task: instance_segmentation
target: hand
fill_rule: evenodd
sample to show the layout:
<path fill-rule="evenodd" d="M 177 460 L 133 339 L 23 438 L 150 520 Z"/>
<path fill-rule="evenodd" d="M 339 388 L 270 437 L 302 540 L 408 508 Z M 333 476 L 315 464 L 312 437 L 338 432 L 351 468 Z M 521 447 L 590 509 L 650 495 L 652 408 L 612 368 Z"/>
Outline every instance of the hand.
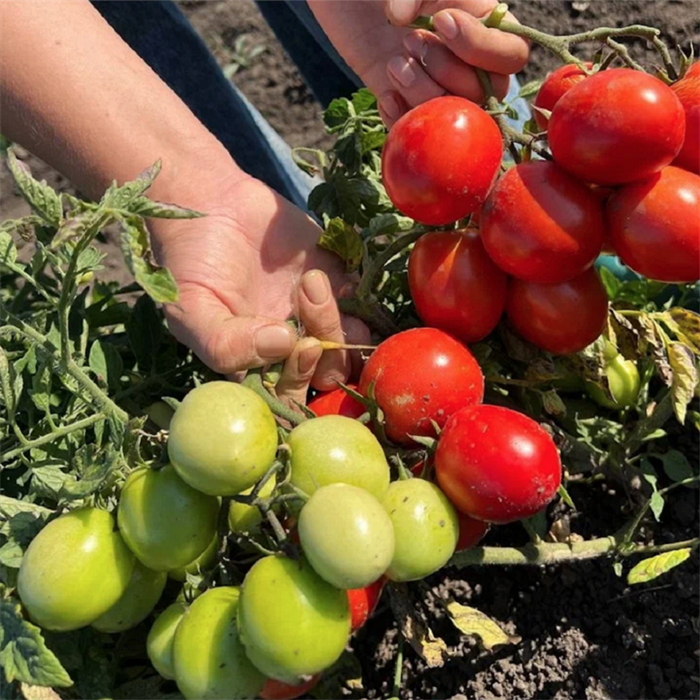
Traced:
<path fill-rule="evenodd" d="M 323 354 L 319 340 L 354 343 L 368 343 L 370 333 L 360 321 L 340 316 L 334 296 L 352 289 L 352 281 L 344 272 L 340 260 L 315 246 L 321 230 L 308 216 L 260 182 L 238 172 L 228 182 L 222 177 L 217 191 L 209 191 L 202 201 L 187 204 L 208 214 L 207 218 L 174 222 L 158 222 L 152 227 L 157 259 L 171 270 L 178 284 L 181 300 L 165 309 L 172 332 L 215 371 L 230 376 L 248 368 L 259 367 L 287 359 L 278 388 L 281 397 L 304 402 L 310 381 L 316 389 L 327 390 L 349 377 L 351 359 L 348 352 L 334 350 Z M 300 321 L 309 337 L 298 340 L 295 331 L 284 321 L 293 317 Z"/>
<path fill-rule="evenodd" d="M 384 2 L 308 0 L 315 16 L 338 51 L 372 92 L 378 96 L 379 109 L 386 123 L 390 126 L 409 109 L 432 98 L 447 94 L 462 96 L 478 103 L 483 102 L 484 96 L 474 67 L 490 71 L 496 97 L 503 98 L 508 91 L 508 76 L 522 69 L 528 58 L 528 45 L 525 40 L 484 26 L 479 20 L 488 17 L 497 0 L 388 0 Z M 432 15 L 437 33 L 405 28 L 419 15 Z M 517 21 L 509 12 L 507 20 Z"/>

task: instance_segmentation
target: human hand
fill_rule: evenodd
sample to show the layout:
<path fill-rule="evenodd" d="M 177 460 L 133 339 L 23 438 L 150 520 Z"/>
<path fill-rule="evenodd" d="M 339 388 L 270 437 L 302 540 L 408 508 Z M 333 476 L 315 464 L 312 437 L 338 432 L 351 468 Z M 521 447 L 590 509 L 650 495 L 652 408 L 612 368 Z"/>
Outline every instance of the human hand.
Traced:
<path fill-rule="evenodd" d="M 409 109 L 430 99 L 446 94 L 458 95 L 478 103 L 483 102 L 484 96 L 475 68 L 489 70 L 496 96 L 503 99 L 508 89 L 508 75 L 521 70 L 528 58 L 528 43 L 520 38 L 483 25 L 480 20 L 489 15 L 498 0 L 387 0 L 383 2 L 309 0 L 310 8 L 338 51 L 372 92 L 378 96 L 379 109 L 386 123 L 390 126 Z M 436 33 L 406 28 L 419 15 L 433 16 Z M 518 21 L 508 12 L 508 21 Z"/>

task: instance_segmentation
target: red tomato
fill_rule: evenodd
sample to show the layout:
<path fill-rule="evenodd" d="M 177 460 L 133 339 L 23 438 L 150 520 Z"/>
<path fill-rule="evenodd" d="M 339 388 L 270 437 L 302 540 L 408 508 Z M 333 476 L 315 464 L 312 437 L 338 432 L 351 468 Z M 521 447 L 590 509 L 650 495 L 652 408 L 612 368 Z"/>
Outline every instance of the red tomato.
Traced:
<path fill-rule="evenodd" d="M 397 443 L 412 444 L 411 435 L 434 436 L 433 421 L 442 427 L 452 414 L 463 407 L 480 403 L 483 399 L 484 379 L 478 364 L 468 348 L 448 334 L 434 328 L 418 328 L 399 333 L 382 342 L 370 357 L 361 374 L 359 392 L 366 397 L 369 386 L 373 381 L 376 401 L 384 413 L 387 436 Z"/>
<path fill-rule="evenodd" d="M 513 167 L 497 182 L 483 209 L 481 223 L 481 235 L 486 251 L 501 269 L 517 278 L 543 283 L 558 283 L 574 277 L 592 265 L 602 248 L 604 236 L 604 218 L 602 205 L 597 195 L 553 163 L 544 161 L 531 161 Z"/>
<path fill-rule="evenodd" d="M 700 62 L 696 62 L 688 70 L 682 79 L 671 86 L 672 90 L 676 93 L 685 111 L 686 127 L 685 138 L 682 148 L 673 164 L 700 175 Z"/>
<path fill-rule="evenodd" d="M 386 580 L 382 575 L 378 580 L 366 587 L 359 589 L 351 589 L 347 590 L 348 599 L 351 615 L 351 619 L 352 631 L 355 631 L 363 626 L 375 609 L 381 596 Z"/>
<path fill-rule="evenodd" d="M 477 545 L 488 531 L 490 527 L 489 523 L 475 519 L 465 514 L 458 511 L 459 529 L 459 537 L 455 552 L 462 551 L 473 547 Z"/>
<path fill-rule="evenodd" d="M 624 187 L 611 197 L 606 206 L 608 226 L 614 247 L 623 262 L 638 273 L 652 279 L 667 282 L 694 282 L 700 279 L 700 176 L 679 168 L 671 166 L 642 182 Z"/>
<path fill-rule="evenodd" d="M 453 96 L 444 96 L 428 101 L 413 109 L 397 121 L 391 130 L 385 143 L 382 158 L 383 181 L 390 199 L 402 213 L 424 224 L 443 225 L 464 217 L 478 209 L 486 198 L 500 167 L 503 145 L 500 132 L 494 121 L 484 110 L 464 98 Z"/>
<path fill-rule="evenodd" d="M 533 102 L 534 106 L 551 112 L 558 101 L 569 89 L 589 76 L 575 64 L 566 64 L 556 69 L 548 75 L 539 90 Z M 535 119 L 540 129 L 546 130 L 548 125 L 548 118 L 533 109 Z M 584 64 L 589 70 L 593 67 L 592 63 L 588 62 Z"/>
<path fill-rule="evenodd" d="M 464 231 L 450 231 L 429 233 L 421 237 L 412 250 L 408 265 L 408 276 L 410 291 L 419 316 L 426 325 L 446 331 L 465 343 L 475 342 L 484 338 L 496 327 L 505 307 L 507 287 L 507 277 L 492 261 L 486 253 L 478 232 L 472 229 Z"/>
<path fill-rule="evenodd" d="M 604 329 L 608 310 L 608 297 L 597 273 L 593 268 L 572 279 L 562 283 L 550 285 L 513 280 L 509 289 L 507 314 L 514 327 L 525 339 L 544 350 L 557 355 L 564 355 L 580 351 L 596 340 Z"/>
<path fill-rule="evenodd" d="M 341 387 L 331 391 L 322 393 L 317 396 L 308 404 L 308 408 L 312 410 L 317 416 L 332 415 L 339 415 L 354 418 L 359 418 L 362 414 L 366 412 L 366 408 L 358 401 L 346 393 Z M 356 385 L 347 385 L 350 389 L 357 390 Z"/>
<path fill-rule="evenodd" d="M 614 185 L 632 182 L 646 178 L 672 162 L 681 149 L 685 132 L 685 118 L 682 105 L 672 90 L 656 77 L 636 70 L 622 68 L 602 71 L 575 85 L 557 103 L 550 119 L 548 134 L 550 148 L 557 163 L 580 179 L 602 185 Z"/>
<path fill-rule="evenodd" d="M 296 685 L 291 685 L 275 679 L 268 678 L 261 692 L 259 697 L 265 700 L 292 700 L 306 694 L 317 685 L 321 677 L 320 673 L 313 676 L 306 682 Z"/>
<path fill-rule="evenodd" d="M 487 405 L 464 408 L 449 419 L 440 437 L 436 454 L 436 472 L 439 485 L 458 510 L 474 518 L 495 523 L 505 523 L 529 517 L 541 510 L 556 494 L 561 478 L 561 463 L 557 449 L 550 435 L 537 423 L 523 414 L 503 407 Z"/>

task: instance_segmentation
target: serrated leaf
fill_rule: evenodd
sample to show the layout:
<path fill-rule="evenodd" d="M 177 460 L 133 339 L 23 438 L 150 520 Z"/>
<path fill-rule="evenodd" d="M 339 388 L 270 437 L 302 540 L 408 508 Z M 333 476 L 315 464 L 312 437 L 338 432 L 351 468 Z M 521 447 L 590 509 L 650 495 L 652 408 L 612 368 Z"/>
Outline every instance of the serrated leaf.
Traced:
<path fill-rule="evenodd" d="M 46 518 L 54 512 L 49 509 L 44 507 L 30 502 L 16 499 L 6 496 L 0 494 L 0 519 L 7 520 L 20 513 L 31 513 L 37 516 Z"/>
<path fill-rule="evenodd" d="M 339 218 L 333 218 L 328 223 L 318 242 L 318 246 L 335 254 L 343 260 L 347 271 L 351 272 L 357 269 L 361 263 L 363 254 L 363 242 L 358 232 L 352 227 Z"/>
<path fill-rule="evenodd" d="M 387 136 L 386 130 L 381 129 L 381 130 L 368 131 L 362 132 L 360 140 L 361 144 L 361 153 L 363 156 L 373 150 L 380 151 L 385 143 Z"/>
<path fill-rule="evenodd" d="M 47 648 L 39 628 L 23 619 L 20 607 L 12 598 L 0 599 L 0 663 L 9 682 L 19 681 L 35 685 L 51 687 L 68 687 L 73 685 L 73 681 L 53 653 Z"/>
<path fill-rule="evenodd" d="M 162 164 L 159 159 L 155 164 L 138 175 L 136 179 L 130 181 L 119 187 L 114 184 L 107 190 L 101 202 L 102 207 L 121 210 L 122 209 L 129 210 L 131 203 L 146 192 L 150 187 L 160 172 Z"/>
<path fill-rule="evenodd" d="M 55 251 L 63 244 L 80 239 L 95 221 L 96 214 L 89 210 L 80 212 L 63 221 L 51 241 L 50 245 L 50 249 Z"/>
<path fill-rule="evenodd" d="M 698 382 L 698 373 L 693 352 L 687 345 L 679 342 L 673 342 L 668 344 L 667 348 L 669 363 L 673 372 L 673 379 L 671 387 L 671 392 L 674 412 L 680 424 L 684 424 L 688 405 L 693 398 Z"/>
<path fill-rule="evenodd" d="M 206 217 L 207 214 L 175 205 L 175 204 L 164 203 L 152 200 L 145 196 L 135 197 L 129 208 L 130 213 L 149 218 L 178 219 L 190 219 Z"/>
<path fill-rule="evenodd" d="M 31 399 L 35 406 L 41 411 L 48 411 L 50 406 L 50 398 L 52 382 L 51 381 L 52 376 L 50 367 L 47 361 L 42 361 L 37 371 L 32 377 L 32 388 L 30 394 Z"/>
<path fill-rule="evenodd" d="M 7 540 L 0 550 L 0 562 L 10 568 L 20 568 L 24 552 L 32 540 L 44 526 L 48 518 L 48 514 L 41 514 L 29 511 L 23 511 L 17 513 L 3 523 L 0 532 Z"/>
<path fill-rule="evenodd" d="M 89 355 L 89 366 L 97 376 L 98 380 L 109 386 L 113 390 L 118 389 L 120 379 L 123 369 L 123 361 L 119 353 L 113 345 L 107 342 L 101 340 L 97 340 L 92 343 Z"/>
<path fill-rule="evenodd" d="M 16 541 L 8 541 L 0 547 L 0 564 L 10 569 L 20 569 L 24 553 L 23 548 Z"/>
<path fill-rule="evenodd" d="M 98 492 L 107 478 L 120 464 L 119 453 L 112 448 L 96 455 L 92 445 L 84 445 L 75 456 L 77 470 L 80 475 L 80 479 L 76 481 L 67 481 L 61 489 L 59 495 L 61 499 L 68 500 L 81 499 Z"/>
<path fill-rule="evenodd" d="M 366 88 L 361 88 L 353 94 L 351 98 L 353 107 L 355 111 L 356 115 L 362 115 L 362 113 L 370 111 L 376 112 L 377 108 L 377 100 L 370 90 Z"/>
<path fill-rule="evenodd" d="M 684 341 L 696 354 L 700 354 L 700 315 L 687 309 L 679 307 L 674 307 L 668 310 L 669 315 L 677 325 L 680 331 L 684 337 Z"/>
<path fill-rule="evenodd" d="M 509 635 L 502 630 L 497 623 L 479 610 L 450 601 L 446 607 L 451 620 L 455 627 L 465 635 L 477 637 L 484 648 L 490 650 L 497 646 L 516 644 L 520 642 L 521 637 Z"/>
<path fill-rule="evenodd" d="M 627 578 L 627 584 L 633 585 L 650 581 L 669 571 L 689 559 L 691 552 L 691 548 L 685 548 L 660 554 L 643 560 L 636 564 L 629 572 Z"/>
<path fill-rule="evenodd" d="M 9 266 L 15 263 L 17 256 L 17 249 L 10 233 L 6 230 L 0 229 L 0 263 L 3 263 Z"/>
<path fill-rule="evenodd" d="M 537 79 L 528 82 L 521 86 L 520 91 L 519 89 L 518 97 L 523 98 L 527 98 L 532 97 L 537 94 L 544 81 L 543 79 Z"/>
<path fill-rule="evenodd" d="M 330 131 L 334 130 L 340 127 L 350 118 L 352 106 L 350 102 L 347 98 L 336 98 L 330 102 L 323 114 L 323 120 Z"/>
<path fill-rule="evenodd" d="M 65 472 L 57 465 L 49 465 L 45 466 L 35 467 L 31 470 L 31 489 L 34 494 L 47 498 L 56 499 L 66 482 L 73 479 L 72 475 Z"/>
<path fill-rule="evenodd" d="M 7 162 L 16 184 L 22 195 L 32 208 L 50 227 L 59 228 L 63 217 L 61 199 L 45 181 L 40 182 L 33 178 L 27 165 L 17 158 L 14 151 L 10 150 L 7 155 Z"/>

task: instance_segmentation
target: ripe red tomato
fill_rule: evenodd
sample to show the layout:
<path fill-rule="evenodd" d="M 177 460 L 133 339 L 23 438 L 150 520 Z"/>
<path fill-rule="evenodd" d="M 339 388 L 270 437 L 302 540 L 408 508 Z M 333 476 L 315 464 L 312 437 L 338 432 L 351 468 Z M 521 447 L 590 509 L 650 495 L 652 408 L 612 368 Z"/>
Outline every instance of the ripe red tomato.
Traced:
<path fill-rule="evenodd" d="M 622 188 L 609 199 L 606 209 L 608 226 L 614 247 L 623 262 L 638 273 L 652 279 L 667 282 L 694 282 L 700 279 L 700 176 L 677 167 L 669 166 L 646 180 Z"/>
<path fill-rule="evenodd" d="M 550 148 L 557 163 L 582 180 L 603 185 L 625 184 L 646 178 L 672 162 L 679 152 L 683 143 L 685 131 L 685 118 L 682 105 L 674 92 L 659 79 L 643 72 L 626 68 L 603 70 L 576 84 L 556 104 L 549 122 L 548 135 Z"/>
<path fill-rule="evenodd" d="M 475 519 L 465 514 L 458 511 L 459 529 L 459 537 L 455 551 L 457 552 L 472 548 L 478 544 L 490 528 L 489 523 Z"/>
<path fill-rule="evenodd" d="M 332 391 L 321 393 L 308 403 L 308 408 L 314 412 L 316 416 L 333 415 L 339 415 L 354 418 L 359 418 L 362 414 L 366 412 L 366 408 L 358 401 L 347 394 L 342 388 L 338 388 Z M 356 385 L 347 385 L 350 389 L 357 390 Z"/>
<path fill-rule="evenodd" d="M 470 350 L 447 333 L 433 328 L 418 328 L 399 333 L 382 342 L 370 357 L 361 374 L 359 392 L 367 397 L 370 384 L 374 383 L 375 398 L 385 417 L 387 437 L 398 443 L 412 444 L 411 435 L 434 436 L 433 419 L 441 428 L 454 412 L 464 407 L 480 403 L 483 399 L 484 379 L 480 368 Z"/>
<path fill-rule="evenodd" d="M 412 250 L 408 265 L 408 276 L 410 291 L 419 316 L 426 325 L 446 331 L 465 343 L 475 342 L 484 338 L 496 327 L 505 307 L 507 287 L 507 277 L 490 259 L 476 230 L 471 229 L 462 231 L 441 231 L 429 233 L 421 237 Z"/>
<path fill-rule="evenodd" d="M 686 127 L 685 138 L 682 148 L 673 164 L 700 175 L 700 62 L 696 62 L 688 70 L 683 78 L 671 86 L 683 106 L 685 113 Z"/>
<path fill-rule="evenodd" d="M 316 686 L 320 679 L 322 674 L 319 673 L 311 677 L 309 680 L 297 685 L 291 685 L 275 679 L 269 678 L 265 683 L 259 697 L 264 700 L 292 700 L 306 694 Z"/>
<path fill-rule="evenodd" d="M 505 523 L 532 516 L 546 506 L 556 493 L 561 480 L 561 463 L 557 449 L 550 435 L 537 423 L 525 415 L 503 407 L 488 405 L 467 407 L 454 414 L 448 421 L 440 437 L 436 454 L 436 472 L 439 485 L 458 510 L 474 518 L 495 523 Z"/>
<path fill-rule="evenodd" d="M 598 338 L 605 326 L 608 308 L 607 294 L 595 269 L 590 269 L 573 279 L 559 284 L 548 285 L 516 280 L 512 281 L 508 294 L 507 314 L 514 327 L 525 339 L 544 350 L 557 355 L 564 355 L 580 351 Z"/>
<path fill-rule="evenodd" d="M 602 248 L 604 236 L 604 218 L 602 205 L 598 197 L 584 184 L 577 181 L 554 163 L 543 161 L 531 161 L 513 167 L 497 182 L 482 211 L 481 234 L 486 251 L 501 269 L 517 278 L 543 283 L 558 283 L 574 277 L 592 265 Z"/>
<path fill-rule="evenodd" d="M 358 589 L 351 589 L 347 590 L 348 599 L 351 615 L 351 630 L 355 631 L 363 626 L 375 609 L 381 596 L 386 580 L 382 575 L 378 580 L 366 587 Z"/>
<path fill-rule="evenodd" d="M 464 98 L 445 95 L 426 102 L 408 112 L 392 128 L 385 143 L 382 158 L 383 181 L 390 199 L 401 212 L 422 223 L 432 225 L 443 225 L 464 217 L 479 208 L 485 199 L 499 170 L 503 147 L 501 134 L 493 119 L 481 108 Z"/>
<path fill-rule="evenodd" d="M 578 66 L 574 64 L 566 64 L 556 69 L 548 75 L 539 90 L 533 102 L 534 106 L 551 112 L 558 101 L 569 89 L 589 76 Z M 540 129 L 546 130 L 549 122 L 548 117 L 533 109 L 536 122 Z M 593 63 L 587 62 L 583 64 L 589 69 L 593 68 Z"/>

